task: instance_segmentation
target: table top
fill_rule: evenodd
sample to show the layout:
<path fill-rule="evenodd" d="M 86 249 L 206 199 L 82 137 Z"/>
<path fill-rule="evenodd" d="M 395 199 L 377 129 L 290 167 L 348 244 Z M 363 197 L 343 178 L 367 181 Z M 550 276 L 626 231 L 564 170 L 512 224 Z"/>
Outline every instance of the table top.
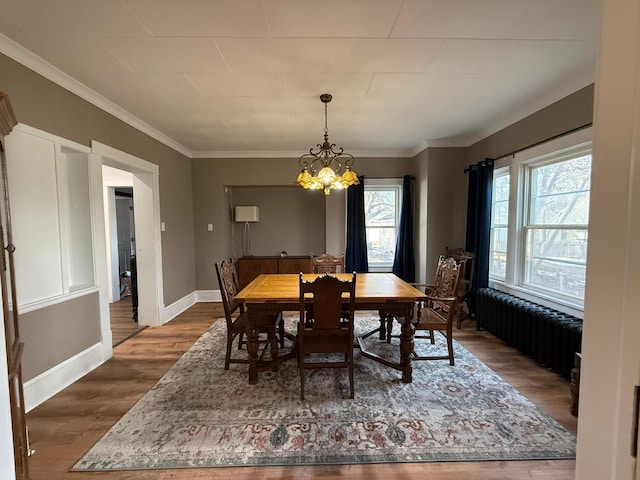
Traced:
<path fill-rule="evenodd" d="M 356 302 L 370 303 L 401 302 L 414 302 L 426 298 L 425 293 L 412 286 L 392 273 L 356 273 Z M 236 295 L 236 300 L 246 303 L 292 303 L 299 302 L 299 274 L 262 274 L 257 277 Z M 351 273 L 336 274 L 336 276 L 344 280 L 349 280 L 353 277 Z M 311 280 L 320 274 L 303 274 L 303 280 Z"/>

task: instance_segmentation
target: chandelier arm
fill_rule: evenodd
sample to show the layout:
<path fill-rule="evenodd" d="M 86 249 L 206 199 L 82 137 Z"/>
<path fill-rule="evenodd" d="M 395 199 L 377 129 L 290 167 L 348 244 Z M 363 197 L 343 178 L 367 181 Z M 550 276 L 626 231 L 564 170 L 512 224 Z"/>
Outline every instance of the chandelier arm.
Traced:
<path fill-rule="evenodd" d="M 311 153 L 307 153 L 299 157 L 299 165 L 302 169 L 306 169 L 315 175 L 316 169 L 313 165 L 314 162 L 318 160 L 315 154 Z"/>
<path fill-rule="evenodd" d="M 345 167 L 350 167 L 354 164 L 355 160 L 354 156 L 348 153 L 344 153 L 341 151 L 339 155 L 340 156 L 344 158 L 343 162 Z"/>

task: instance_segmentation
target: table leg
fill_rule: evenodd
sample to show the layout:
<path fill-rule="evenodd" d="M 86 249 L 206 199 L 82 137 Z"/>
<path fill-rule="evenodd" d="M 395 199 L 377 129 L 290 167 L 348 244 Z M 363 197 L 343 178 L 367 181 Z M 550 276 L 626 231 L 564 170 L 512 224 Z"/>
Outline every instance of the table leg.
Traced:
<path fill-rule="evenodd" d="M 413 324 L 410 320 L 411 316 L 405 318 L 401 326 L 400 347 L 400 362 L 402 369 L 402 381 L 405 383 L 412 383 L 412 375 L 411 356 L 414 350 L 414 338 L 415 328 Z"/>
<path fill-rule="evenodd" d="M 259 344 L 258 340 L 259 334 L 259 329 L 251 321 L 246 330 L 247 348 L 249 360 L 249 384 L 258 384 L 258 373 L 257 369 Z"/>
<path fill-rule="evenodd" d="M 379 340 L 386 340 L 387 334 L 387 318 L 389 314 L 384 312 L 381 310 L 379 310 L 380 323 L 379 334 Z"/>
<path fill-rule="evenodd" d="M 270 335 L 269 339 L 271 350 L 271 356 L 272 360 L 274 360 L 278 358 L 279 354 L 278 337 L 274 335 Z M 273 362 L 272 371 L 277 371 L 278 369 L 278 364 L 277 362 Z"/>

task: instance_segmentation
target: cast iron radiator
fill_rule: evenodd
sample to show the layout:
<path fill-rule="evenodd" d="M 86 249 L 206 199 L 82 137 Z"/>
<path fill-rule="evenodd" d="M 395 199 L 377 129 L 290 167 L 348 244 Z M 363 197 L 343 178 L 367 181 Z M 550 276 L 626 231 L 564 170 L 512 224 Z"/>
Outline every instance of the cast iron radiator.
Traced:
<path fill-rule="evenodd" d="M 480 288 L 476 294 L 476 313 L 477 327 L 488 331 L 524 353 L 532 357 L 541 364 L 568 379 L 574 364 L 575 352 L 581 352 L 582 328 L 582 320 L 578 318 L 491 288 Z"/>

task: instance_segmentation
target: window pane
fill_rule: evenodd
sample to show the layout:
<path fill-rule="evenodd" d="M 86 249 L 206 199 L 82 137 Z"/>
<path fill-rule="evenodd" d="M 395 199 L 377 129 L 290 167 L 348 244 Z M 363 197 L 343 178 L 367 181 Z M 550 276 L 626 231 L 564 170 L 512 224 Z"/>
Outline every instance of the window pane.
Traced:
<path fill-rule="evenodd" d="M 531 202 L 530 225 L 588 225 L 591 160 L 591 156 L 587 155 L 570 160 L 534 168 L 531 171 Z"/>
<path fill-rule="evenodd" d="M 502 279 L 506 278 L 507 246 L 509 207 L 509 189 L 510 175 L 507 173 L 498 174 L 494 177 L 493 186 L 490 243 L 490 254 L 489 271 L 491 276 Z"/>
<path fill-rule="evenodd" d="M 490 271 L 492 275 L 504 278 L 506 274 L 507 241 L 508 230 L 505 226 L 498 228 L 493 228 L 491 232 L 490 263 Z"/>
<path fill-rule="evenodd" d="M 492 210 L 491 221 L 493 225 L 505 225 L 508 223 L 509 195 L 509 182 L 510 178 L 508 174 L 504 174 L 495 177 L 493 182 L 492 205 Z"/>
<path fill-rule="evenodd" d="M 584 298 L 584 290 L 586 266 L 587 236 L 587 229 L 528 229 L 527 234 L 527 248 L 525 260 L 525 275 L 524 282 L 529 285 L 572 297 L 582 299 Z"/>
<path fill-rule="evenodd" d="M 494 181 L 493 190 L 493 198 L 495 202 L 503 202 L 508 201 L 509 197 L 509 184 L 510 178 L 509 174 L 504 174 L 495 177 Z"/>
<path fill-rule="evenodd" d="M 382 228 L 368 227 L 366 230 L 367 240 L 367 244 L 368 261 L 370 265 L 375 264 L 385 264 L 392 265 L 394 260 L 396 241 L 396 228 Z"/>
<path fill-rule="evenodd" d="M 365 210 L 365 220 L 367 227 L 378 226 L 390 226 L 395 227 L 396 223 L 396 190 L 369 190 L 364 192 Z"/>

